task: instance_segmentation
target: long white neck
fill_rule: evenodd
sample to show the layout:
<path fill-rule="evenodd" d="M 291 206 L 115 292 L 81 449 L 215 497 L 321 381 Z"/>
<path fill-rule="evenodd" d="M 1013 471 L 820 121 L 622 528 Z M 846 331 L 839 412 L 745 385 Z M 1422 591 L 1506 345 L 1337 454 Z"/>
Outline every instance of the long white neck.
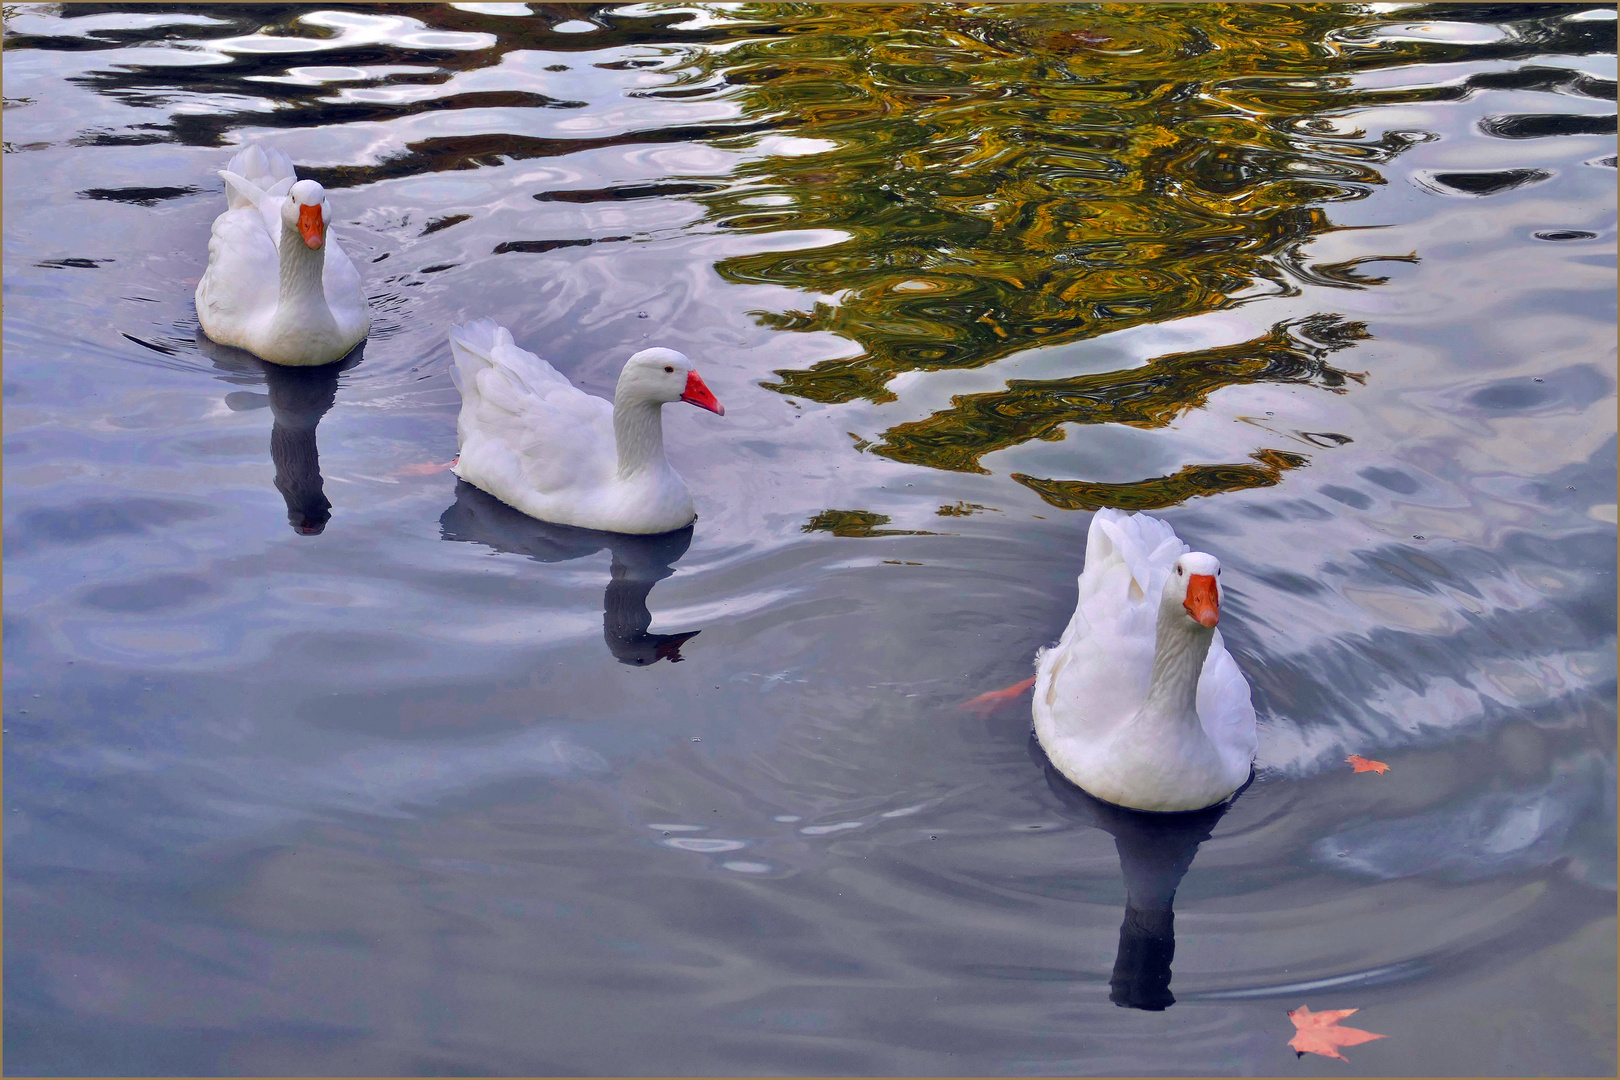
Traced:
<path fill-rule="evenodd" d="M 621 388 L 615 395 L 614 424 L 620 478 L 627 478 L 644 470 L 668 467 L 664 446 L 661 420 L 663 403 L 641 399 L 627 399 Z"/>
<path fill-rule="evenodd" d="M 1148 692 L 1139 714 L 1144 719 L 1156 720 L 1169 724 L 1199 725 L 1196 704 L 1198 683 L 1214 634 L 1213 628 L 1205 628 L 1184 615 L 1177 605 L 1166 604 L 1161 607 L 1157 622 L 1155 653 Z"/>
<path fill-rule="evenodd" d="M 279 292 L 278 305 L 272 324 L 273 332 L 290 336 L 308 336 L 318 339 L 337 333 L 336 322 L 326 301 L 323 278 L 325 247 L 310 249 L 297 228 L 284 220 L 279 248 Z"/>

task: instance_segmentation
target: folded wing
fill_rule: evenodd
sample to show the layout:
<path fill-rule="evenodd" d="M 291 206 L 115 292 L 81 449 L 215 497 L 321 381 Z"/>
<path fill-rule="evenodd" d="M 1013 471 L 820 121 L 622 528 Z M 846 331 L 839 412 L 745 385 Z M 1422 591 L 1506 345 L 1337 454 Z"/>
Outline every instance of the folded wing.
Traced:
<path fill-rule="evenodd" d="M 600 486 L 610 479 L 617 462 L 611 402 L 580 391 L 546 361 L 516 345 L 510 332 L 489 318 L 453 328 L 450 335 L 457 384 L 464 399 L 458 424 L 463 456 L 478 455 L 481 469 L 521 480 L 523 486 L 542 494 L 559 492 L 578 485 Z"/>
<path fill-rule="evenodd" d="M 1050 651 L 1052 672 L 1045 689 L 1048 707 L 1065 708 L 1093 725 L 1085 730 L 1086 737 L 1098 737 L 1135 712 L 1145 698 L 1152 667 L 1159 596 L 1175 560 L 1186 548 L 1167 524 L 1149 517 L 1105 509 L 1096 512 L 1089 529 L 1085 563 L 1078 581 L 1079 604 L 1059 643 Z"/>

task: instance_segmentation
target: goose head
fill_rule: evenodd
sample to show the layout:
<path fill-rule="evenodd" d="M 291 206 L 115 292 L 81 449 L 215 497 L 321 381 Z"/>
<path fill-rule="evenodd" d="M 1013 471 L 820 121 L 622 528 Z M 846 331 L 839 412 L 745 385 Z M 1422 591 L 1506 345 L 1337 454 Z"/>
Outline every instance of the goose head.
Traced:
<path fill-rule="evenodd" d="M 665 348 L 650 348 L 636 353 L 629 358 L 620 376 L 615 396 L 616 401 L 659 404 L 684 401 L 724 416 L 724 409 L 694 369 L 689 359 L 680 352 Z"/>
<path fill-rule="evenodd" d="M 1219 620 L 1220 597 L 1219 575 L 1221 563 L 1212 555 L 1201 552 L 1186 552 L 1177 559 L 1165 584 L 1161 606 L 1161 617 L 1186 618 L 1206 629 L 1214 628 Z"/>
<path fill-rule="evenodd" d="M 325 198 L 324 187 L 314 180 L 304 179 L 293 184 L 281 210 L 283 221 L 288 227 L 296 229 L 309 249 L 321 249 L 325 242 L 326 230 L 330 217 L 330 208 Z"/>

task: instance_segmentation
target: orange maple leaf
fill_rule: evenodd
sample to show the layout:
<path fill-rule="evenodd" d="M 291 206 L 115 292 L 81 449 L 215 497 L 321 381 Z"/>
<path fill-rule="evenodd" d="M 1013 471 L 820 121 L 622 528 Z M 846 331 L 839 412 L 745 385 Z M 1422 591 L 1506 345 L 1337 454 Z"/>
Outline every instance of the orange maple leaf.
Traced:
<path fill-rule="evenodd" d="M 982 718 L 988 717 L 1007 705 L 1012 703 L 1036 682 L 1036 677 L 1032 676 L 1001 690 L 987 692 L 959 705 L 960 710 L 971 712 Z"/>
<path fill-rule="evenodd" d="M 1387 772 L 1390 767 L 1384 762 L 1367 759 L 1359 755 L 1352 755 L 1344 759 L 1353 766 L 1353 772 L 1358 773 L 1368 771 L 1374 771 L 1380 774 Z"/>
<path fill-rule="evenodd" d="M 459 462 L 459 455 L 449 463 L 440 464 L 431 462 L 404 466 L 398 470 L 398 475 L 423 476 L 434 475 L 451 469 Z"/>
<path fill-rule="evenodd" d="M 1297 1030 L 1288 1045 L 1300 1056 L 1308 1052 L 1348 1061 L 1336 1048 L 1342 1046 L 1351 1046 L 1387 1037 L 1383 1035 L 1338 1025 L 1339 1021 L 1358 1011 L 1357 1009 L 1332 1010 L 1313 1013 L 1305 1005 L 1287 1014 Z"/>

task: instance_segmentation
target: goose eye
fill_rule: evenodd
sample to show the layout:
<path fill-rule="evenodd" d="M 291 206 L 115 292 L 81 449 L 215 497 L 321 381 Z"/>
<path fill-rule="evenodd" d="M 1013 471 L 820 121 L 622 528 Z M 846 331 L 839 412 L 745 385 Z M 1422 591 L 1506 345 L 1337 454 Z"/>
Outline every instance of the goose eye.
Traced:
<path fill-rule="evenodd" d="M 1183 576 L 1183 568 L 1178 564 L 1176 568 L 1177 576 Z"/>
<path fill-rule="evenodd" d="M 674 373 L 674 367 L 666 365 L 664 369 L 666 373 Z"/>

